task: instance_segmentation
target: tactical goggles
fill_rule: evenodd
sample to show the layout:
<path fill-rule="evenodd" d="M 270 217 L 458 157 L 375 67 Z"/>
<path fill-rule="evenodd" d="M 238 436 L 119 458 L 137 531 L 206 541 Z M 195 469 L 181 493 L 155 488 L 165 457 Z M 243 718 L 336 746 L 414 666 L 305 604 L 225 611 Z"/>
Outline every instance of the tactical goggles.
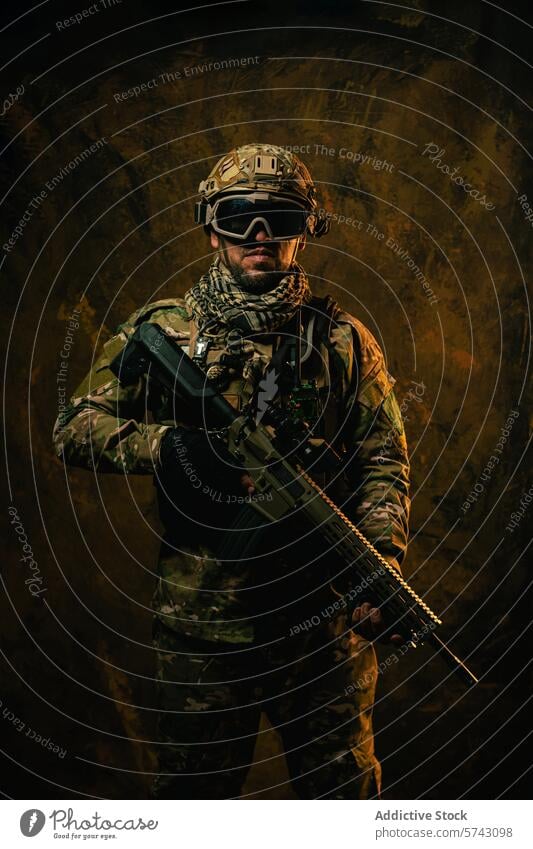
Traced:
<path fill-rule="evenodd" d="M 312 213 L 296 201 L 264 192 L 255 192 L 246 194 L 224 196 L 207 207 L 205 221 L 217 234 L 238 240 L 246 240 L 259 224 L 271 240 L 284 240 L 302 236 L 307 230 L 310 217 L 314 217 Z"/>

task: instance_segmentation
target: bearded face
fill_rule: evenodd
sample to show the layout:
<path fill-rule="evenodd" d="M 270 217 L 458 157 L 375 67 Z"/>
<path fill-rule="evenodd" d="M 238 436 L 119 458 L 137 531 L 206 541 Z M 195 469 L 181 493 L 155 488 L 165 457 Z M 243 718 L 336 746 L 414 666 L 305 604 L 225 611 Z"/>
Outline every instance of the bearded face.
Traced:
<path fill-rule="evenodd" d="M 270 291 L 278 285 L 281 280 L 289 271 L 299 250 L 303 249 L 305 242 L 304 236 L 285 240 L 271 240 L 259 223 L 256 230 L 252 232 L 247 242 L 229 240 L 211 231 L 210 236 L 212 248 L 219 251 L 222 260 L 232 275 L 237 286 L 245 291 L 255 294 L 259 294 Z"/>

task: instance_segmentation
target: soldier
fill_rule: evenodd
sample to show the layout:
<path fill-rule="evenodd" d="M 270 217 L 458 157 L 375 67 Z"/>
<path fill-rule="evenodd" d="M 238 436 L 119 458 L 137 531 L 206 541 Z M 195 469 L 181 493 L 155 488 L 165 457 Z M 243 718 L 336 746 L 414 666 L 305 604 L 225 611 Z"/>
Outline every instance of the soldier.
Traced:
<path fill-rule="evenodd" d="M 69 464 L 105 472 L 155 475 L 164 532 L 153 604 L 159 707 L 160 765 L 153 789 L 157 798 L 238 798 L 253 757 L 261 710 L 281 735 L 294 792 L 301 798 L 363 799 L 379 795 L 381 770 L 373 748 L 372 716 L 377 670 L 373 641 L 386 632 L 381 614 L 368 597 L 360 599 L 333 618 L 325 612 L 334 592 L 341 598 L 342 586 L 329 581 L 326 559 L 314 557 L 299 536 L 295 544 L 273 526 L 261 534 L 256 557 L 230 562 L 219 555 L 229 528 L 238 527 L 240 504 L 254 499 L 253 473 L 247 474 L 204 425 L 173 407 L 167 393 L 141 378 L 135 387 L 122 387 L 108 367 L 140 322 L 156 322 L 188 352 L 237 410 L 266 392 L 265 374 L 275 375 L 269 399 L 307 422 L 316 437 L 325 438 L 345 456 L 343 474 L 324 476 L 319 483 L 387 559 L 400 568 L 407 542 L 409 467 L 402 419 L 381 350 L 368 329 L 329 298 L 316 298 L 296 257 L 308 238 L 324 236 L 329 223 L 319 216 L 315 186 L 306 167 L 294 154 L 273 145 L 256 144 L 240 147 L 221 159 L 200 186 L 195 220 L 203 225 L 215 254 L 211 267 L 183 297 L 156 301 L 140 308 L 117 331 L 55 425 L 56 454 Z"/>

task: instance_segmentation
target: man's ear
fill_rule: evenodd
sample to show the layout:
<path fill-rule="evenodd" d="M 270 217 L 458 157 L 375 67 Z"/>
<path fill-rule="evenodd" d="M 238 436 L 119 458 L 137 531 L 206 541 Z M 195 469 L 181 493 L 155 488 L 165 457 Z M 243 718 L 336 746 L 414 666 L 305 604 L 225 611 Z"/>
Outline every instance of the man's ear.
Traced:
<path fill-rule="evenodd" d="M 297 251 L 303 251 L 306 245 L 306 238 L 305 233 L 304 235 L 300 237 L 298 247 Z"/>
<path fill-rule="evenodd" d="M 220 241 L 218 235 L 212 230 L 210 230 L 209 234 L 210 238 L 210 242 L 212 247 L 214 250 L 218 250 L 220 247 Z"/>

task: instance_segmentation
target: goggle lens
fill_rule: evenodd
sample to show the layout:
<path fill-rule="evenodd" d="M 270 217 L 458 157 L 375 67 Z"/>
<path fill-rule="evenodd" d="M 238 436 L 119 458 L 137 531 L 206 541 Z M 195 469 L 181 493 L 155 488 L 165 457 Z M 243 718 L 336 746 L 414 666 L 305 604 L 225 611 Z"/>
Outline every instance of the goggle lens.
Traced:
<path fill-rule="evenodd" d="M 250 235 L 255 221 L 260 224 L 267 222 L 272 238 L 283 239 L 288 239 L 300 236 L 305 232 L 309 213 L 302 207 L 287 200 L 275 202 L 269 201 L 253 201 L 244 197 L 222 199 L 216 204 L 211 224 L 216 232 L 242 239 Z"/>

